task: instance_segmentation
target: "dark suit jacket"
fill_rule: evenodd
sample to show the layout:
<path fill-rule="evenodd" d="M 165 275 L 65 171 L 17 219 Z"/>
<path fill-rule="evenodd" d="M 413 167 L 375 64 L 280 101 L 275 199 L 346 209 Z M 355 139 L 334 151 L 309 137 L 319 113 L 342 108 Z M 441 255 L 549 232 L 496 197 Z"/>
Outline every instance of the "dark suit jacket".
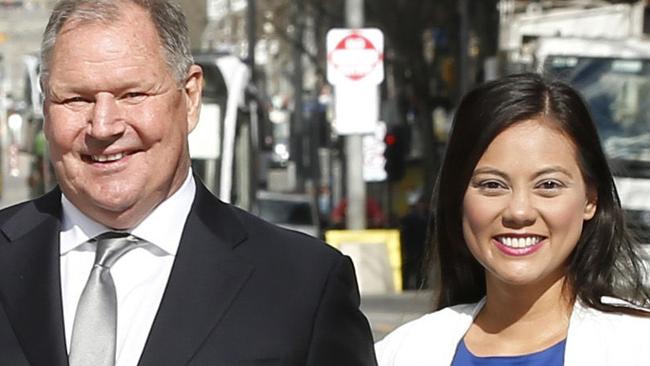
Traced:
<path fill-rule="evenodd" d="M 143 366 L 188 365 L 325 365 L 332 366 L 376 364 L 368 322 L 359 310 L 359 293 L 350 259 L 315 239 L 271 225 L 243 211 L 219 201 L 197 180 L 197 194 L 187 221 L 166 289 L 139 363 Z M 0 211 L 0 366 L 67 366 L 60 283 L 59 242 L 61 210 L 59 189 L 40 198 Z"/>

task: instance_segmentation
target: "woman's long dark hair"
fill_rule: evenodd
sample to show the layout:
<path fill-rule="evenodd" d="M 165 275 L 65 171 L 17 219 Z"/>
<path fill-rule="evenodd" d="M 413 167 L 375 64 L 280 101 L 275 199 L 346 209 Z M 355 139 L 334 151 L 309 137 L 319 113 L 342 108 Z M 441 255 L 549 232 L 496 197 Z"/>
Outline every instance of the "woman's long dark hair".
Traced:
<path fill-rule="evenodd" d="M 563 82 L 548 80 L 537 74 L 528 73 L 508 76 L 482 85 L 467 94 L 462 100 L 455 115 L 447 148 L 434 193 L 431 232 L 433 267 L 437 275 L 438 300 L 436 305 L 438 309 L 457 304 L 476 302 L 486 295 L 485 270 L 474 258 L 468 249 L 462 232 L 462 211 L 464 195 L 476 164 L 492 140 L 501 132 L 512 125 L 526 120 L 535 119 L 551 124 L 571 139 L 576 146 L 578 162 L 586 184 L 597 192 L 597 209 L 593 218 L 585 223 L 577 245 L 569 260 L 567 278 L 574 295 L 590 307 L 605 311 L 624 311 L 600 302 L 601 296 L 617 296 L 638 303 L 649 304 L 650 296 L 642 281 L 642 266 L 634 243 L 625 227 L 623 212 L 609 167 L 594 123 L 584 101 L 576 91 Z"/>

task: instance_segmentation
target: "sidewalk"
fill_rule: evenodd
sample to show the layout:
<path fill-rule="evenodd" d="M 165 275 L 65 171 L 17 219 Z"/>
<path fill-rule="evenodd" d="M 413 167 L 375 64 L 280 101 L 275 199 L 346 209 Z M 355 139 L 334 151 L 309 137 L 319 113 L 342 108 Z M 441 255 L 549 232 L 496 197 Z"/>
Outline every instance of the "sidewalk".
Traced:
<path fill-rule="evenodd" d="M 370 321 L 375 341 L 381 340 L 384 336 L 399 326 L 411 320 L 413 320 L 432 310 L 433 298 L 433 292 L 428 291 L 406 291 L 400 294 L 380 295 L 363 295 L 361 301 L 361 309 Z"/>

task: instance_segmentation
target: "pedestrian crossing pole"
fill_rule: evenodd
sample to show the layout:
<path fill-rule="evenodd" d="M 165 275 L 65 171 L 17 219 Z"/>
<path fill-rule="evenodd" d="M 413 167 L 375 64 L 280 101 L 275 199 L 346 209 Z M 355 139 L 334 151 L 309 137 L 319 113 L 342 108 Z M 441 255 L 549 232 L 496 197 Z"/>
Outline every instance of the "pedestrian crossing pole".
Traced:
<path fill-rule="evenodd" d="M 363 142 L 361 134 L 350 134 L 345 137 L 345 145 L 347 161 L 346 168 L 346 174 L 347 196 L 348 201 L 346 217 L 346 225 L 349 230 L 363 230 L 367 227 L 365 210 L 366 202 L 366 189 L 365 182 L 363 178 Z M 346 24 L 347 28 L 355 28 L 359 29 L 363 27 L 364 17 L 363 0 L 346 0 Z"/>

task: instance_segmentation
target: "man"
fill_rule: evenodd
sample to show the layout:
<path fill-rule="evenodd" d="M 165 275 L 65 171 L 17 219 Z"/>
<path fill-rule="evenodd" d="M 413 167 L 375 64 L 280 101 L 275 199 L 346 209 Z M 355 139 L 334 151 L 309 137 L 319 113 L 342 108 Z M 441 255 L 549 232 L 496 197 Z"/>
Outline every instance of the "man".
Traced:
<path fill-rule="evenodd" d="M 69 365 L 375 365 L 369 325 L 359 309 L 359 296 L 350 259 L 312 238 L 272 226 L 242 211 L 217 201 L 191 173 L 187 137 L 198 121 L 203 71 L 192 63 L 185 20 L 179 9 L 162 0 L 64 0 L 56 5 L 43 38 L 41 81 L 45 95 L 45 131 L 59 187 L 41 198 L 0 211 L 0 365 L 62 366 Z M 114 243 L 125 250 L 116 255 Z"/>

